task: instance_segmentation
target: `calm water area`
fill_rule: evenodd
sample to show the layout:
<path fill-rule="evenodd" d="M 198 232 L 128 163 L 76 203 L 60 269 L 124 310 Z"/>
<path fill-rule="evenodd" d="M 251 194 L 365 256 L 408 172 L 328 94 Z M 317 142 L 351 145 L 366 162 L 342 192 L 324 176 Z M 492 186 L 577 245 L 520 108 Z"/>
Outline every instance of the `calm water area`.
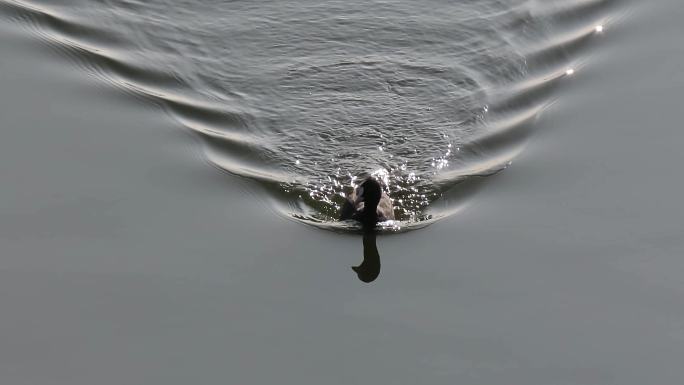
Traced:
<path fill-rule="evenodd" d="M 255 384 L 486 384 L 490 385 L 611 384 L 679 384 L 684 376 L 684 192 L 681 110 L 684 93 L 684 7 L 679 0 L 471 1 L 277 1 L 0 0 L 0 384 Z M 364 174 L 376 175 L 395 202 L 396 222 L 382 224 L 375 239 L 363 239 L 354 224 L 334 221 L 344 196 Z M 381 272 L 373 283 L 360 282 L 352 269 L 365 259 Z"/>

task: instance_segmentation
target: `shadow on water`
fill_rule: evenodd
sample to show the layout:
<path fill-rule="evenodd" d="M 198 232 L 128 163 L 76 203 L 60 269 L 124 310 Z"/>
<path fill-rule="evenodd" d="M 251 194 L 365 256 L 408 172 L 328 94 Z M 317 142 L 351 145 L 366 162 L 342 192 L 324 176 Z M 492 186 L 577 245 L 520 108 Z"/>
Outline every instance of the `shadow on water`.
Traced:
<path fill-rule="evenodd" d="M 376 242 L 376 233 L 374 229 L 368 229 L 363 231 L 363 260 L 361 264 L 357 266 L 352 266 L 352 270 L 357 273 L 358 278 L 363 282 L 368 283 L 373 282 L 379 275 L 381 267 L 380 258 Z"/>

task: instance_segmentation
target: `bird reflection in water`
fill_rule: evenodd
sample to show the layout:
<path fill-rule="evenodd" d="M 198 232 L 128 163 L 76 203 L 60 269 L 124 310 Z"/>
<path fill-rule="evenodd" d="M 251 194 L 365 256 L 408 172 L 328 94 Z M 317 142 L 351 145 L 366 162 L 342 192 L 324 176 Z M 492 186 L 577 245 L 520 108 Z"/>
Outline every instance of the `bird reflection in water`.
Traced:
<path fill-rule="evenodd" d="M 380 258 L 376 243 L 376 234 L 374 229 L 364 229 L 363 234 L 363 260 L 361 264 L 357 266 L 352 266 L 352 270 L 357 273 L 358 279 L 366 283 L 369 283 L 375 280 L 379 276 L 381 265 Z"/>

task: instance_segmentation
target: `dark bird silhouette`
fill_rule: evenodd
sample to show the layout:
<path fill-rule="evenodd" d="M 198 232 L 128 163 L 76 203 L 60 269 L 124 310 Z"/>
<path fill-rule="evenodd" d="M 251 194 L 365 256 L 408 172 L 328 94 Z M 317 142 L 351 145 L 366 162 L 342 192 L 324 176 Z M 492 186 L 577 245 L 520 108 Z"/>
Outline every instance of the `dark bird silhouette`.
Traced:
<path fill-rule="evenodd" d="M 351 219 L 359 221 L 365 229 L 374 227 L 379 222 L 390 220 L 394 220 L 394 215 L 392 202 L 388 195 L 383 191 L 379 182 L 374 177 L 368 177 L 358 186 L 354 190 L 347 198 L 341 210 L 340 220 L 346 220 Z"/>
<path fill-rule="evenodd" d="M 392 202 L 388 195 L 384 192 L 379 182 L 372 177 L 368 177 L 358 186 L 354 190 L 347 198 L 341 210 L 340 216 L 340 220 L 355 220 L 361 223 L 363 234 L 363 253 L 364 259 L 361 265 L 351 267 L 362 282 L 369 283 L 375 280 L 379 276 L 381 266 L 379 253 L 377 248 L 375 227 L 377 223 L 389 220 L 394 220 L 394 215 Z"/>

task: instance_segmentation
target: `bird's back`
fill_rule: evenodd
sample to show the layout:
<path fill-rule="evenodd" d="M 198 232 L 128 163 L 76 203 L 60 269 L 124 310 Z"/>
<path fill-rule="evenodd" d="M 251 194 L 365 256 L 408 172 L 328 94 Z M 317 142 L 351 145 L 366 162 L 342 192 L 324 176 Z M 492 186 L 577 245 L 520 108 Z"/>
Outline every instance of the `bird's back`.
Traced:
<path fill-rule="evenodd" d="M 383 192 L 379 203 L 377 209 L 377 214 L 380 221 L 393 220 L 395 219 L 393 207 L 391 198 L 387 194 Z"/>

